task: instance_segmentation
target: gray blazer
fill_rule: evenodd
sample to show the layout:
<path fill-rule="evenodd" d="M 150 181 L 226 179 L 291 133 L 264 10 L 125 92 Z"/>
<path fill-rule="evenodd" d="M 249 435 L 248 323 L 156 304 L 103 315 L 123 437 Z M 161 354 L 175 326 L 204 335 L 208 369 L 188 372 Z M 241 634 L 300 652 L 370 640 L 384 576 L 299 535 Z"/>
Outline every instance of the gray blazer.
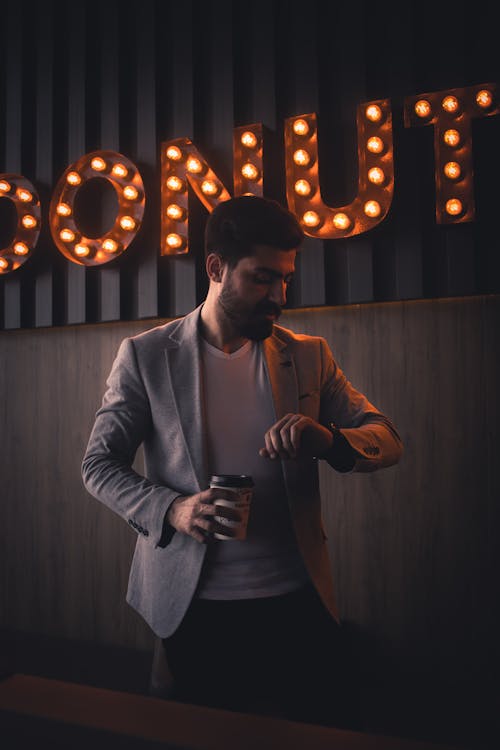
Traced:
<path fill-rule="evenodd" d="M 87 491 L 126 520 L 138 535 L 129 578 L 127 602 L 141 614 L 156 635 L 163 638 L 173 634 L 183 617 L 196 589 L 207 547 L 189 536 L 172 530 L 162 535 L 166 511 L 177 496 L 197 493 L 209 486 L 201 389 L 200 342 L 198 328 L 201 305 L 186 316 L 122 341 L 107 381 L 107 387 L 92 430 L 82 465 L 82 477 Z M 350 384 L 334 360 L 325 339 L 298 334 L 275 325 L 273 334 L 262 343 L 273 396 L 276 420 L 288 413 L 302 413 L 325 425 L 335 422 L 359 456 L 352 471 L 371 471 L 395 464 L 401 456 L 402 444 L 394 425 Z M 332 577 L 322 524 L 317 459 L 303 459 L 295 461 L 281 461 L 297 543 L 312 581 L 328 609 L 338 619 Z M 131 468 L 140 443 L 144 448 L 145 476 L 140 475 Z"/>

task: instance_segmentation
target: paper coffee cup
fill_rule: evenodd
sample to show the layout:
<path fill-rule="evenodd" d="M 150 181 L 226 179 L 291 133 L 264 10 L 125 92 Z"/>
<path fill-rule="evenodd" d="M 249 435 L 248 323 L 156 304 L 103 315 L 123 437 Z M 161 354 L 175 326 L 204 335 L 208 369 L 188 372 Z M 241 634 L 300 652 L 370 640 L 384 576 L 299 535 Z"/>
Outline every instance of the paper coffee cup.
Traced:
<path fill-rule="evenodd" d="M 223 533 L 214 533 L 214 538 L 227 541 L 232 540 L 242 540 L 246 539 L 248 521 L 253 490 L 254 483 L 251 477 L 247 475 L 212 475 L 210 482 L 210 487 L 220 488 L 229 491 L 234 494 L 234 499 L 228 500 L 224 498 L 216 498 L 214 502 L 216 507 L 221 506 L 231 507 L 238 511 L 242 521 L 234 521 L 221 516 L 215 516 L 215 520 L 221 525 L 228 527 L 231 531 L 232 536 L 221 534 Z"/>

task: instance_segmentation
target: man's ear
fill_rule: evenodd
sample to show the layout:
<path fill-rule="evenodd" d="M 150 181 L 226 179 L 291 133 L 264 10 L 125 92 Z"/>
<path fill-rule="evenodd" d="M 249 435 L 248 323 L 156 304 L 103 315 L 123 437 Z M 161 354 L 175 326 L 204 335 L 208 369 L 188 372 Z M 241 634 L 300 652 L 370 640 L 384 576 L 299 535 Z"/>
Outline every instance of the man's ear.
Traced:
<path fill-rule="evenodd" d="M 206 271 L 208 276 L 210 280 L 219 283 L 222 279 L 223 265 L 223 261 L 220 255 L 216 253 L 210 252 L 206 259 Z"/>

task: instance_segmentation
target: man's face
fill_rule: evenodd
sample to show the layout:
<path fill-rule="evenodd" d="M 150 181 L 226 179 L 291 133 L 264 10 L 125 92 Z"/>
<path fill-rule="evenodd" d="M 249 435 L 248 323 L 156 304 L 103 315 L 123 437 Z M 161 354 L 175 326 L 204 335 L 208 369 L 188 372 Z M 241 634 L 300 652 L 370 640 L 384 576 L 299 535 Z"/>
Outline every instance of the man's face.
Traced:
<path fill-rule="evenodd" d="M 254 255 L 242 258 L 233 269 L 224 265 L 218 303 L 227 319 L 230 320 L 237 335 L 257 341 L 271 336 L 273 324 L 280 316 L 282 307 L 285 303 L 287 286 L 294 275 L 296 250 L 282 250 L 258 244 L 255 248 Z"/>

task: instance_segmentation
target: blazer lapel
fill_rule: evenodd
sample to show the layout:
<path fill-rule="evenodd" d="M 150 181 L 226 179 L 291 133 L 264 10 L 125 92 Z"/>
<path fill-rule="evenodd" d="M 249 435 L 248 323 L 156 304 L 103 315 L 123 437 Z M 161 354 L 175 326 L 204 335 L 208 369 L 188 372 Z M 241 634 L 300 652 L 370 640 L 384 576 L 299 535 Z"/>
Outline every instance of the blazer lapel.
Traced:
<path fill-rule="evenodd" d="M 271 337 L 264 340 L 263 344 L 265 361 L 271 386 L 276 417 L 277 421 L 286 414 L 298 412 L 298 389 L 295 363 L 286 343 L 281 340 L 275 332 Z"/>
<path fill-rule="evenodd" d="M 178 326 L 171 332 L 165 348 L 167 370 L 176 407 L 179 425 L 183 433 L 191 466 L 200 490 L 205 489 L 208 485 L 208 475 L 206 449 L 206 438 L 203 414 L 200 347 L 198 329 L 200 306 L 180 321 Z"/>

